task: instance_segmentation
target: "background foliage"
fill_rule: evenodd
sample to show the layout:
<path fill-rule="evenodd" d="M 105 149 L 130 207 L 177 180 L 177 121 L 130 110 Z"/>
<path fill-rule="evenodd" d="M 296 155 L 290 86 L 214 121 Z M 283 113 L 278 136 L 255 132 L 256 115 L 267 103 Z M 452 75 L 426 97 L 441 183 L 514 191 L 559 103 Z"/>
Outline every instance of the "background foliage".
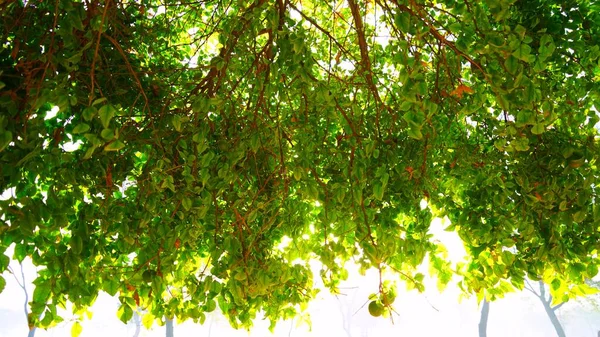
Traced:
<path fill-rule="evenodd" d="M 583 281 L 597 275 L 600 210 L 596 203 L 599 153 L 597 134 L 600 70 L 600 5 L 594 1 L 455 0 L 297 1 L 293 0 L 217 1 L 31 1 L 0 0 L 1 35 L 0 56 L 0 191 L 11 191 L 11 197 L 0 202 L 0 252 L 13 244 L 17 261 L 30 256 L 36 265 L 45 267 L 36 281 L 29 324 L 48 328 L 60 320 L 55 309 L 70 300 L 82 314 L 101 290 L 121 296 L 120 318 L 127 322 L 138 305 L 150 311 L 143 319 L 146 325 L 164 316 L 200 320 L 218 305 L 234 326 L 249 326 L 260 310 L 273 322 L 297 314 L 314 295 L 310 259 L 322 262 L 321 277 L 332 290 L 348 275 L 343 263 L 352 259 L 363 267 L 395 272 L 411 288 L 422 289 L 423 275 L 415 270 L 426 260 L 442 285 L 458 272 L 463 290 L 492 299 L 523 284 L 525 277 L 547 281 L 557 302 L 590 291 Z M 447 216 L 469 250 L 470 260 L 452 269 L 443 246 L 433 239 L 429 227 L 433 216 Z M 371 313 L 389 314 L 395 295 L 395 285 L 382 280 Z M 9 257 L 1 254 L 0 270 L 7 268 Z"/>

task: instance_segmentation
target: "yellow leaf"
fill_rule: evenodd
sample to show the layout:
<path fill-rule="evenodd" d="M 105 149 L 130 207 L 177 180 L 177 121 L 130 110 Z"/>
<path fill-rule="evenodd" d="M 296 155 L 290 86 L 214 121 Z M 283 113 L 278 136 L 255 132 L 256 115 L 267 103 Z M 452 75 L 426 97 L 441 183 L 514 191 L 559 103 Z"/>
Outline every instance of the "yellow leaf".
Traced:
<path fill-rule="evenodd" d="M 146 313 L 143 317 L 142 319 L 142 323 L 146 329 L 150 329 L 152 327 L 155 317 L 154 315 L 150 313 Z"/>
<path fill-rule="evenodd" d="M 80 321 L 76 321 L 73 325 L 71 331 L 71 336 L 74 337 L 78 337 L 81 333 L 83 329 L 79 322 Z"/>

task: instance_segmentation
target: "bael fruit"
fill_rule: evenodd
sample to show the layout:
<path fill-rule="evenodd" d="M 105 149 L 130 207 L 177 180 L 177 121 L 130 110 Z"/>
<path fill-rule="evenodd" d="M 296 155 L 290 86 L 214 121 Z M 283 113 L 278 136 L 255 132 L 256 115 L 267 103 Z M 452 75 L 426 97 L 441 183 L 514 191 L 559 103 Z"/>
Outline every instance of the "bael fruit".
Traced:
<path fill-rule="evenodd" d="M 381 300 L 384 305 L 387 306 L 393 304 L 396 298 L 396 295 L 394 291 L 392 289 L 383 295 L 381 296 Z"/>
<path fill-rule="evenodd" d="M 151 282 L 152 280 L 153 275 L 154 277 L 154 272 L 150 270 L 145 270 L 142 275 L 144 282 Z"/>
<path fill-rule="evenodd" d="M 369 304 L 368 309 L 370 314 L 374 317 L 378 317 L 382 315 L 384 310 L 384 308 L 381 304 L 376 301 L 371 301 Z"/>

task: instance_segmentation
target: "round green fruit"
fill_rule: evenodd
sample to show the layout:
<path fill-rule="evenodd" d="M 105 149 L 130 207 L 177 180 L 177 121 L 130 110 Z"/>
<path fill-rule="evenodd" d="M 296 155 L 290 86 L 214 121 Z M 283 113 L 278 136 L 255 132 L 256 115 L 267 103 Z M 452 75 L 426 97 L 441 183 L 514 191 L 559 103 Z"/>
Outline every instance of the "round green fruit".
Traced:
<path fill-rule="evenodd" d="M 154 275 L 153 271 L 149 270 L 145 270 L 142 275 L 144 282 L 150 282 L 152 281 L 153 273 Z"/>
<path fill-rule="evenodd" d="M 378 317 L 382 315 L 384 310 L 384 307 L 376 301 L 371 301 L 369 304 L 368 309 L 370 314 L 374 317 Z"/>
<path fill-rule="evenodd" d="M 381 296 L 381 302 L 386 306 L 393 304 L 396 298 L 396 295 L 394 291 L 392 290 L 388 292 Z"/>

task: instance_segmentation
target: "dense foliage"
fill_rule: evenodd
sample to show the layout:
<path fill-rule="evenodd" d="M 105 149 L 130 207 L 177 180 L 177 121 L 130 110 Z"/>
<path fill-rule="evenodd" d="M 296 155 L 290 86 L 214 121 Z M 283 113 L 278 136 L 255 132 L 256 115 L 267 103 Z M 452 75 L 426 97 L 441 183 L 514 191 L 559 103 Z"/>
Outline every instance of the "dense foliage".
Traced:
<path fill-rule="evenodd" d="M 554 297 L 563 300 L 586 290 L 576 285 L 597 274 L 600 210 L 597 204 L 600 151 L 596 127 L 600 97 L 600 4 L 595 1 L 505 0 L 377 0 L 373 1 L 263 0 L 132 1 L 4 0 L 0 2 L 0 189 L 7 197 L 0 201 L 0 253 L 14 243 L 14 259 L 29 257 L 41 268 L 31 306 L 30 324 L 47 327 L 61 320 L 55 309 L 70 300 L 78 311 L 92 304 L 100 290 L 121 297 L 120 317 L 127 322 L 136 306 L 148 309 L 145 324 L 164 316 L 201 320 L 218 305 L 234 326 L 249 326 L 260 310 L 273 322 L 296 314 L 315 294 L 309 260 L 322 262 L 321 277 L 332 290 L 348 275 L 343 263 L 351 260 L 363 266 L 396 273 L 410 287 L 422 290 L 424 277 L 416 268 L 427 261 L 431 275 L 446 283 L 457 272 L 465 291 L 492 298 L 523 284 L 525 277 L 551 282 Z M 468 261 L 454 269 L 429 229 L 434 216 L 447 216 L 469 252 Z M 395 297 L 393 287 L 383 283 L 369 310 L 376 315 L 388 312 Z M 10 258 L 0 254 L 0 271 L 5 269 Z"/>

